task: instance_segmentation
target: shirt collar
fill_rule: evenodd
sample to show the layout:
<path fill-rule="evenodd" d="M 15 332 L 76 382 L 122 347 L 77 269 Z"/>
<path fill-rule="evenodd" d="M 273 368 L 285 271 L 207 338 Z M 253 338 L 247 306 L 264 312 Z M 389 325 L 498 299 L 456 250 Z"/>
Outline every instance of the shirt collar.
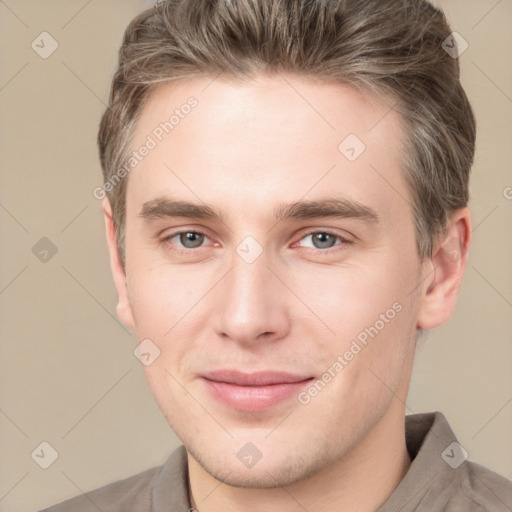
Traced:
<path fill-rule="evenodd" d="M 406 444 L 412 463 L 405 477 L 377 512 L 408 512 L 416 509 L 424 498 L 435 492 L 439 492 L 443 482 L 448 485 L 456 480 L 463 479 L 466 464 L 462 464 L 456 468 L 452 467 L 460 455 L 460 446 L 444 415 L 440 411 L 408 415 L 405 418 L 405 426 Z M 188 493 L 188 470 L 187 453 L 184 446 L 180 445 L 169 457 L 156 479 L 152 492 L 152 512 L 160 512 L 164 510 L 186 512 L 191 508 Z"/>

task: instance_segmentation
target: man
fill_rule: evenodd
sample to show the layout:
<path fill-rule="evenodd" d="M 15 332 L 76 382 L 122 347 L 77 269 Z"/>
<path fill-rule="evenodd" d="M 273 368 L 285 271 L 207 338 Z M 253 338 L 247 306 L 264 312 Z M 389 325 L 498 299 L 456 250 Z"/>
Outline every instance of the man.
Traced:
<path fill-rule="evenodd" d="M 456 45 L 443 14 L 424 0 L 173 0 L 156 5 L 133 20 L 125 34 L 108 108 L 100 124 L 99 145 L 107 198 L 103 202 L 112 271 L 119 298 L 116 314 L 135 332 L 146 379 L 162 413 L 183 443 L 165 464 L 47 509 L 52 512 L 100 510 L 119 511 L 361 511 L 512 510 L 512 482 L 470 461 L 440 412 L 404 416 L 417 336 L 448 321 L 454 310 L 470 247 L 471 223 L 468 208 L 468 180 L 474 152 L 475 120 L 461 84 L 457 56 L 442 47 Z"/>

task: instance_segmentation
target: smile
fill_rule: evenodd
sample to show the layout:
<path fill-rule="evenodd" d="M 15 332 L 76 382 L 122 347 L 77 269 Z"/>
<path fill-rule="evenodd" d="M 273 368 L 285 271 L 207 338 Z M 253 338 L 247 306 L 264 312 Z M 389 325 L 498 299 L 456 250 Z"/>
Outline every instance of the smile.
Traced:
<path fill-rule="evenodd" d="M 201 376 L 210 394 L 219 402 L 233 409 L 246 412 L 259 412 L 264 411 L 297 394 L 314 378 L 279 372 L 262 372 L 251 374 L 246 374 L 235 371 L 218 371 Z"/>

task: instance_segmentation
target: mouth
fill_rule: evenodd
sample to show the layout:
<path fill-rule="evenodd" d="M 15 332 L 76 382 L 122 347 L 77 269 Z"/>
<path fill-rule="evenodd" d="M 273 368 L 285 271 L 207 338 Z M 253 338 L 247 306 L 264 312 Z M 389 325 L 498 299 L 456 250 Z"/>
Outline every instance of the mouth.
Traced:
<path fill-rule="evenodd" d="M 312 381 L 314 377 L 299 375 L 283 372 L 260 372 L 249 374 L 233 370 L 222 370 L 207 373 L 201 376 L 210 394 L 218 401 L 229 408 L 246 412 L 260 412 L 271 408 L 297 394 Z"/>

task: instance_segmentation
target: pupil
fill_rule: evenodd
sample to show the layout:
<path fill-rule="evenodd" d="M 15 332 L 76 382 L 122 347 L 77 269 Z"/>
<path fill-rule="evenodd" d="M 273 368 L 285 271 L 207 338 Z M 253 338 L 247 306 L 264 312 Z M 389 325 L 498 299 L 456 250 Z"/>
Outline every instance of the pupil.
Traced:
<path fill-rule="evenodd" d="M 200 246 L 202 242 L 202 235 L 199 234 L 194 232 L 187 232 L 181 234 L 181 240 L 180 240 L 183 245 L 188 248 L 194 248 Z"/>
<path fill-rule="evenodd" d="M 315 241 L 319 242 L 321 248 L 332 247 L 334 244 L 334 238 L 330 235 L 326 233 L 316 233 L 314 237 Z"/>

